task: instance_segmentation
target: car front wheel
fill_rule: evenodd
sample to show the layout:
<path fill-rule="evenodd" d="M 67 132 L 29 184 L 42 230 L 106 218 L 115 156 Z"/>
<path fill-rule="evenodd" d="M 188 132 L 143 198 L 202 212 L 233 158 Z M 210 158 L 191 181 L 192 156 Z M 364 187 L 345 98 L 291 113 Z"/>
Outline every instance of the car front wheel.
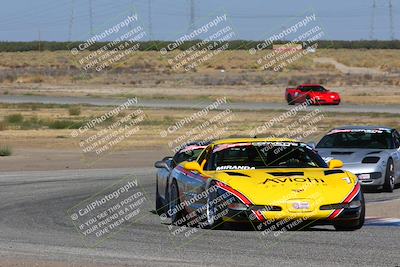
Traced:
<path fill-rule="evenodd" d="M 159 193 L 158 186 L 158 180 L 157 178 L 156 187 L 156 212 L 159 216 L 160 215 L 164 212 L 163 202 Z"/>
<path fill-rule="evenodd" d="M 219 200 L 218 198 L 218 194 L 216 190 L 212 190 L 214 191 L 209 192 L 207 196 L 206 207 L 205 225 L 207 229 L 221 228 L 223 225 L 222 211 L 223 209 L 221 208 L 222 204 Z M 211 183 L 210 188 L 214 186 L 214 183 Z"/>
<path fill-rule="evenodd" d="M 385 177 L 385 182 L 383 187 L 384 191 L 389 192 L 393 192 L 395 185 L 395 177 L 394 164 L 392 159 L 389 159 L 387 165 Z"/>
<path fill-rule="evenodd" d="M 287 96 L 287 103 L 290 105 L 294 105 L 295 103 L 292 98 L 290 94 Z"/>
<path fill-rule="evenodd" d="M 169 197 L 168 206 L 168 214 L 171 219 L 171 223 L 173 224 L 177 224 L 178 220 L 182 217 L 182 212 L 180 209 L 180 204 L 179 191 L 176 180 L 173 180 L 170 187 Z"/>

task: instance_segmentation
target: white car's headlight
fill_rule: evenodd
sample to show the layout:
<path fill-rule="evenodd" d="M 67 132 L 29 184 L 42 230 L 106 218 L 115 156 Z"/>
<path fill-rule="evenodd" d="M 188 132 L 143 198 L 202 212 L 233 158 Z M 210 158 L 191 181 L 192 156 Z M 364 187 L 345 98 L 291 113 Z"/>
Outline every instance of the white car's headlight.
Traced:
<path fill-rule="evenodd" d="M 372 164 L 377 163 L 380 159 L 380 157 L 375 157 L 369 156 L 364 158 L 363 157 L 362 163 L 367 164 Z"/>
<path fill-rule="evenodd" d="M 358 174 L 358 178 L 361 180 L 367 180 L 371 179 L 371 174 L 369 173 L 365 173 L 367 174 Z"/>

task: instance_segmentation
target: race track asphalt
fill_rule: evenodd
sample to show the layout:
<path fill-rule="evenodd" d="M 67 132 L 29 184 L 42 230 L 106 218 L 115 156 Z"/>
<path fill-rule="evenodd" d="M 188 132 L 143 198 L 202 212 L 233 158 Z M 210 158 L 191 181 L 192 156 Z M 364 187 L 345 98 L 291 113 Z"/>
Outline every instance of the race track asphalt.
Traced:
<path fill-rule="evenodd" d="M 43 96 L 31 96 L 21 95 L 17 96 L 13 95 L 2 95 L 0 98 L 0 103 L 34 103 L 57 104 L 85 104 L 99 106 L 116 106 L 126 102 L 126 99 L 96 98 L 88 97 L 65 97 Z M 400 110 L 397 105 L 356 105 L 343 103 L 337 106 L 320 106 L 325 112 L 354 113 L 379 113 L 400 114 Z M 207 101 L 163 100 L 156 100 L 138 99 L 138 106 L 149 108 L 168 108 L 189 109 L 193 108 L 200 109 L 213 102 Z M 289 110 L 294 107 L 283 103 L 243 103 L 233 102 L 235 103 L 222 104 L 218 106 L 218 109 L 225 109 L 254 111 L 261 110 Z M 319 106 L 313 106 L 308 109 L 315 109 Z"/>
<path fill-rule="evenodd" d="M 400 264 L 400 227 L 365 226 L 361 230 L 353 232 L 335 232 L 331 226 L 315 227 L 308 230 L 285 232 L 273 232 L 266 235 L 248 228 L 215 230 L 202 230 L 188 237 L 181 235 L 173 235 L 167 224 L 160 223 L 160 217 L 153 213 L 154 207 L 155 183 L 153 168 L 146 167 L 134 169 L 103 169 L 19 172 L 4 172 L 0 174 L 0 267 L 4 259 L 54 261 L 63 262 L 69 265 L 76 264 L 102 264 L 106 266 L 169 266 L 193 266 L 205 265 L 226 266 L 395 266 Z M 67 211 L 85 199 L 106 188 L 127 175 L 132 175 L 136 178 L 146 197 L 138 218 L 131 224 L 123 225 L 124 229 L 93 247 L 88 247 L 85 239 L 75 228 Z M 400 198 L 400 189 L 392 193 L 367 194 L 366 198 L 368 202 Z"/>

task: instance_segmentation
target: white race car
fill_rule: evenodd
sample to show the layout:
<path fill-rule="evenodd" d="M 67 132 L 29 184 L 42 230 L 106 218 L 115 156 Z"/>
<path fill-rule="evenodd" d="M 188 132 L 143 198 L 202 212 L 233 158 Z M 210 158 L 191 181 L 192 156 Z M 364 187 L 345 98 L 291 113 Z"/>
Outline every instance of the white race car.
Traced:
<path fill-rule="evenodd" d="M 338 159 L 344 162 L 344 169 L 349 171 L 357 175 L 360 183 L 364 187 L 373 187 L 379 189 L 383 189 L 388 192 L 392 192 L 396 184 L 400 183 L 400 135 L 396 129 L 385 127 L 361 126 L 346 126 L 333 129 L 322 138 L 316 146 L 318 152 L 327 162 L 333 158 Z"/>

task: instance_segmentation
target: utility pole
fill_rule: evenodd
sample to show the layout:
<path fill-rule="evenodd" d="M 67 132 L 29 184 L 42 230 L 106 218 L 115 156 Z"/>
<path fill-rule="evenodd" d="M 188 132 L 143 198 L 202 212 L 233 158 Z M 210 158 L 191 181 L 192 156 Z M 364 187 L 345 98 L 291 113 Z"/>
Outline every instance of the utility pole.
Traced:
<path fill-rule="evenodd" d="M 74 0 L 71 0 L 71 10 L 69 26 L 68 37 L 68 41 L 70 42 L 72 38 L 72 32 L 74 20 Z"/>

